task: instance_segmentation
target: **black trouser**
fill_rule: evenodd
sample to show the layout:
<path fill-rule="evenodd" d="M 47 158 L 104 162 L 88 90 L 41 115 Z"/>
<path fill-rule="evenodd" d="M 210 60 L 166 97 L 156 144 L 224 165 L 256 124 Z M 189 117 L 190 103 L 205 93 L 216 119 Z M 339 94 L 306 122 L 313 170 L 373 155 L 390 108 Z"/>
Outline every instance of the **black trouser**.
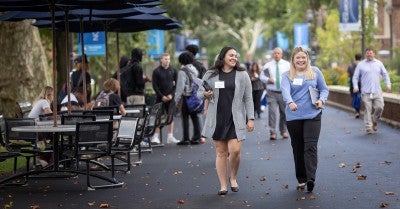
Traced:
<path fill-rule="evenodd" d="M 200 140 L 201 136 L 201 132 L 200 119 L 198 113 L 194 112 L 190 113 L 187 106 L 185 97 L 183 97 L 182 106 L 182 111 L 181 116 L 182 120 L 183 132 L 183 139 L 184 141 L 188 141 L 190 140 L 189 133 L 189 116 L 191 117 L 193 128 L 193 135 L 191 139 L 194 140 Z"/>
<path fill-rule="evenodd" d="M 316 173 L 318 160 L 317 151 L 317 146 L 319 138 L 321 126 L 321 114 L 313 119 L 291 121 L 287 121 L 287 126 L 291 139 L 291 144 L 293 149 L 293 153 L 295 166 L 296 177 L 299 183 L 304 183 L 308 180 L 315 180 Z"/>
<path fill-rule="evenodd" d="M 260 90 L 253 90 L 252 95 L 253 93 L 253 100 L 255 113 L 257 113 L 259 115 L 261 112 L 261 98 L 264 90 L 262 89 Z"/>

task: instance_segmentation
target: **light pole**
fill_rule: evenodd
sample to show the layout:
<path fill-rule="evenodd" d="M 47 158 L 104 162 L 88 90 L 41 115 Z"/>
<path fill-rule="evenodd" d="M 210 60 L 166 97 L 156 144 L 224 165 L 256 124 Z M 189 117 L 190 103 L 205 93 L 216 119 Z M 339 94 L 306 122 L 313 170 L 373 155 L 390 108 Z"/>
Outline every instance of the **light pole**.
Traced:
<path fill-rule="evenodd" d="M 387 4 L 385 7 L 385 11 L 386 11 L 389 17 L 389 27 L 390 35 L 389 33 L 390 39 L 390 55 L 392 59 L 393 57 L 393 42 L 392 27 L 393 27 L 392 24 L 392 14 L 393 8 L 391 4 Z"/>

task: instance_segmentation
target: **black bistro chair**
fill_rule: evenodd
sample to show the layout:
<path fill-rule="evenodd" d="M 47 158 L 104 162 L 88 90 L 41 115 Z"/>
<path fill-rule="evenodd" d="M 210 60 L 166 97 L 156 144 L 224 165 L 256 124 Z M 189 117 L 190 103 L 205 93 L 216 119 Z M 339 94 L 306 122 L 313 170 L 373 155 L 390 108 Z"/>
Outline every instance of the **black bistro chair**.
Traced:
<path fill-rule="evenodd" d="M 148 144 L 147 149 L 141 151 L 152 152 L 152 149 L 151 138 L 154 134 L 157 127 L 158 128 L 159 127 L 161 123 L 162 109 L 162 103 L 156 103 L 150 108 L 148 114 L 148 118 L 146 121 L 144 129 L 144 139 L 147 143 Z"/>
<path fill-rule="evenodd" d="M 113 121 L 109 120 L 103 120 L 105 121 L 82 122 L 78 122 L 76 125 L 76 131 L 74 153 L 74 157 L 77 162 L 77 173 L 85 174 L 86 176 L 88 190 L 94 190 L 98 188 L 118 187 L 123 185 L 123 183 L 115 180 L 113 176 L 110 178 L 100 174 L 91 172 L 90 165 L 93 161 L 99 158 L 103 157 L 110 156 L 111 152 L 111 143 L 112 137 Z M 105 181 L 111 184 L 99 185 L 93 186 L 90 181 L 90 177 L 94 177 Z M 84 162 L 86 166 L 84 170 L 80 170 L 79 166 L 79 162 Z M 114 166 L 112 163 L 111 168 L 112 176 L 114 171 Z"/>
<path fill-rule="evenodd" d="M 147 117 L 142 118 L 122 117 L 120 125 L 119 132 L 116 143 L 112 146 L 112 164 L 119 166 L 127 165 L 126 173 L 130 174 L 131 164 L 131 155 L 133 148 L 137 147 L 138 160 L 135 164 L 141 164 L 142 160 L 141 159 L 141 143 L 143 139 L 144 133 L 144 129 Z M 115 164 L 115 158 L 123 163 Z"/>

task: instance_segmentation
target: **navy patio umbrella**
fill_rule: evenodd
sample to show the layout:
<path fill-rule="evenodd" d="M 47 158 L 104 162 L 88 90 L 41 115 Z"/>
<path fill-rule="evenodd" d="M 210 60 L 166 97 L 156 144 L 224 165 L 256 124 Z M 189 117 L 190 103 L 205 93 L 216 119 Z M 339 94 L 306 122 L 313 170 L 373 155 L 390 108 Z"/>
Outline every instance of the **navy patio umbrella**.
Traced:
<path fill-rule="evenodd" d="M 156 6 L 161 4 L 157 1 L 151 0 L 2 0 L 0 3 L 0 11 L 50 11 L 51 15 L 52 25 L 51 23 L 52 33 L 52 46 L 53 68 L 53 79 L 54 95 L 58 94 L 57 93 L 57 76 L 55 53 L 55 11 L 67 11 L 76 8 L 101 9 L 122 9 L 126 8 L 130 6 L 144 6 L 151 7 Z M 57 126 L 57 111 L 53 111 L 54 126 Z M 86 72 L 85 68 L 83 68 L 83 85 L 86 86 L 86 80 L 85 78 Z M 53 110 L 57 110 L 57 97 L 55 97 L 53 105 Z M 82 44 L 82 54 L 84 54 L 83 43 Z M 84 88 L 84 95 L 86 95 L 86 88 Z M 70 87 L 68 84 L 68 88 L 70 91 Z M 84 105 L 86 105 L 86 101 L 85 99 Z M 85 65 L 85 62 L 82 63 Z"/>

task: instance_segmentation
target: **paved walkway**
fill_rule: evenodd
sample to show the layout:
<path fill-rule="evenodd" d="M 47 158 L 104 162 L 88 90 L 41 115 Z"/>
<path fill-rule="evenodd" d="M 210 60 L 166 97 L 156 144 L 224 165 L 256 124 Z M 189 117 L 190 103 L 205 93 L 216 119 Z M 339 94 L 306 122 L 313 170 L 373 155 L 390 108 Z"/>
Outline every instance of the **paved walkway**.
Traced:
<path fill-rule="evenodd" d="M 316 185 L 312 194 L 296 191 L 296 185 L 290 140 L 279 139 L 275 141 L 268 140 L 266 114 L 256 121 L 256 131 L 248 134 L 248 138 L 243 144 L 241 165 L 238 178 L 240 189 L 238 193 L 229 192 L 224 198 L 216 195 L 219 186 L 214 166 L 215 153 L 212 142 L 208 141 L 205 145 L 185 146 L 168 145 L 164 147 L 154 148 L 153 153 L 144 153 L 142 166 L 134 167 L 131 174 L 118 173 L 117 177 L 127 183 L 123 188 L 107 189 L 92 191 L 86 191 L 84 175 L 76 179 L 32 180 L 27 186 L 0 188 L 0 208 L 7 204 L 17 209 L 31 208 L 38 205 L 40 209 L 75 208 L 100 208 L 100 204 L 108 204 L 109 208 L 127 209 L 134 208 L 165 209 L 169 208 L 198 209 L 250 208 L 299 209 L 319 208 L 324 209 L 343 209 L 358 208 L 367 209 L 382 208 L 382 204 L 387 204 L 386 208 L 400 208 L 400 130 L 380 123 L 377 133 L 366 136 L 361 119 L 354 119 L 351 114 L 328 106 L 323 113 L 323 125 L 319 145 L 319 165 L 317 173 Z M 366 176 L 365 180 L 359 180 L 359 175 Z M 177 118 L 176 129 L 181 128 Z"/>

